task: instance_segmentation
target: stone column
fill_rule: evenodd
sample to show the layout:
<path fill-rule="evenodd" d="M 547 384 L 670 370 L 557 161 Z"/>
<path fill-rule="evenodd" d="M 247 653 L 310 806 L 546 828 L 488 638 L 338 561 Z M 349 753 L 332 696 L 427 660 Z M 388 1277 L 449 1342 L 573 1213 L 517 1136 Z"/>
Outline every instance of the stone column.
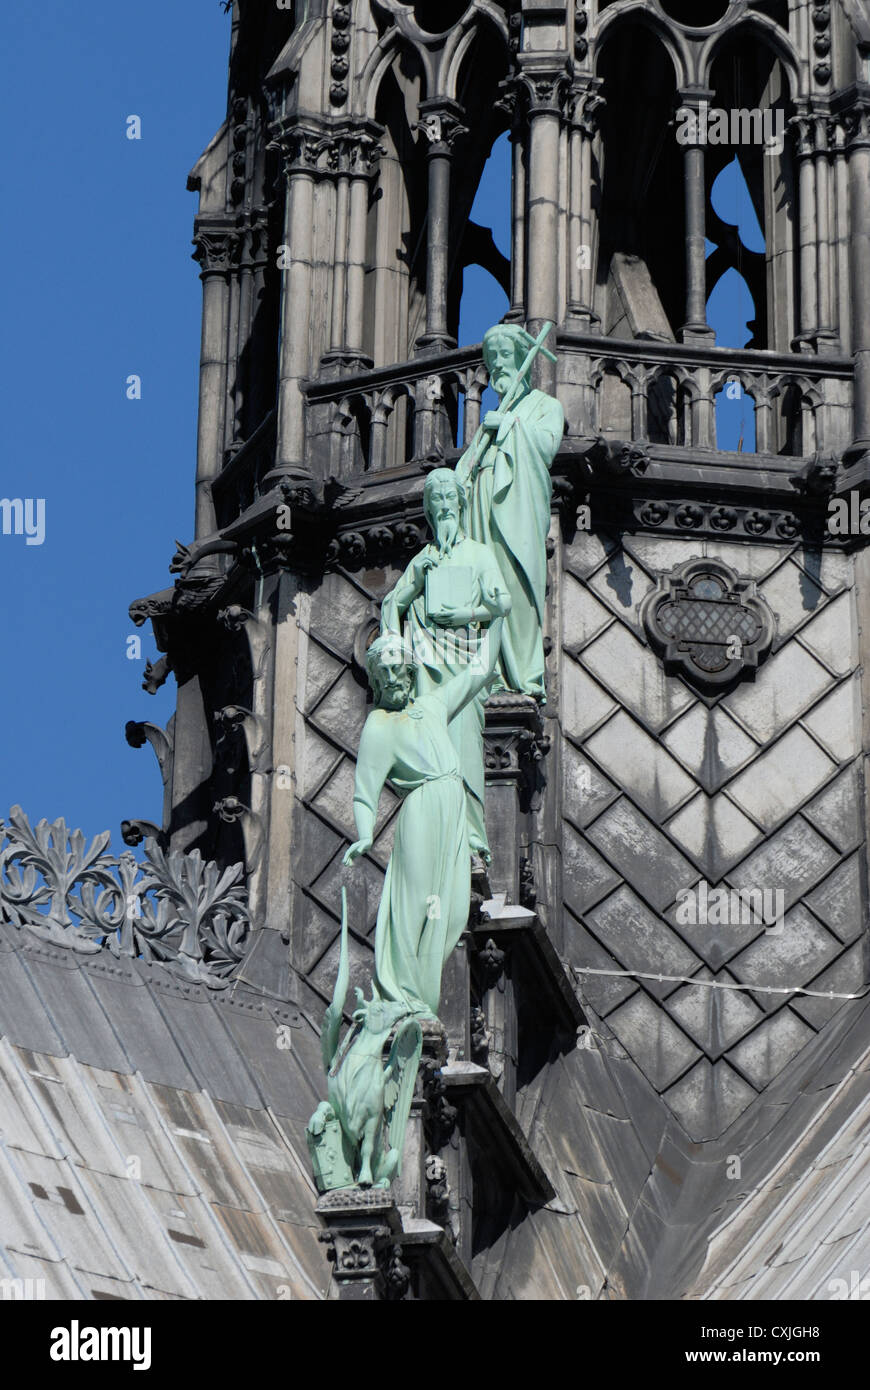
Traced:
<path fill-rule="evenodd" d="M 834 154 L 834 193 L 836 208 L 836 257 L 837 319 L 838 333 L 842 352 L 847 355 L 851 352 L 851 305 L 849 255 L 849 177 L 845 146 L 846 137 L 842 122 L 834 118 L 832 122 L 832 132 L 831 141 Z"/>
<path fill-rule="evenodd" d="M 226 364 L 223 457 L 227 460 L 234 451 L 234 445 L 239 440 L 237 406 L 240 331 L 244 331 L 240 325 L 241 295 L 241 278 L 240 268 L 244 255 L 246 231 L 240 227 L 233 262 L 228 278 L 227 340 L 225 351 Z"/>
<path fill-rule="evenodd" d="M 307 648 L 304 637 L 308 627 L 309 600 L 305 582 L 275 555 L 276 570 L 269 578 L 269 612 L 274 615 L 272 668 L 266 696 L 270 704 L 272 774 L 261 789 L 263 817 L 266 823 L 265 890 L 260 890 L 266 901 L 265 920 L 270 928 L 276 928 L 290 938 L 293 918 L 294 883 L 292 869 L 293 854 L 298 852 L 293 839 L 295 800 L 298 791 L 297 754 L 298 691 L 304 689 Z M 299 958 L 298 943 L 292 941 L 291 958 L 295 965 Z"/>
<path fill-rule="evenodd" d="M 694 112 L 699 142 L 684 146 L 685 245 L 686 249 L 686 322 L 680 334 L 682 342 L 709 342 L 716 336 L 706 321 L 706 208 L 707 204 L 704 143 L 700 143 L 700 125 L 706 118 L 706 110 L 713 95 L 708 89 L 696 89 L 680 92 L 681 107 Z"/>
<path fill-rule="evenodd" d="M 235 363 L 231 372 L 233 395 L 232 418 L 232 436 L 229 442 L 231 448 L 237 449 L 243 441 L 244 437 L 248 385 L 246 372 L 242 364 L 244 351 L 250 337 L 253 299 L 253 271 L 252 256 L 254 235 L 251 227 L 247 226 L 242 237 L 239 276 L 238 314 L 231 362 Z"/>
<path fill-rule="evenodd" d="M 773 422 L 773 411 L 770 393 L 770 380 L 766 377 L 759 379 L 754 379 L 753 384 L 755 389 L 756 454 L 768 453 L 772 447 L 773 432 L 771 427 Z"/>
<path fill-rule="evenodd" d="M 526 144 L 527 132 L 524 119 L 524 113 L 516 78 L 508 78 L 500 84 L 500 94 L 495 103 L 496 108 L 504 112 L 509 122 L 509 139 L 511 147 L 511 213 L 510 306 L 504 317 L 505 321 L 525 324 L 525 235 L 526 213 Z"/>
<path fill-rule="evenodd" d="M 846 116 L 846 129 L 849 169 L 850 213 L 850 269 L 852 312 L 852 342 L 855 366 L 853 442 L 849 454 L 857 457 L 870 451 L 870 84 L 862 84 L 853 94 Z"/>
<path fill-rule="evenodd" d="M 333 264 L 330 345 L 331 352 L 338 352 L 344 344 L 346 336 L 345 327 L 348 269 L 347 259 L 348 239 L 349 179 L 343 169 L 338 176 L 335 195 L 334 250 Z"/>
<path fill-rule="evenodd" d="M 839 345 L 834 326 L 833 301 L 833 261 L 834 251 L 832 233 L 831 169 L 829 163 L 829 118 L 826 112 L 817 116 L 814 122 L 814 154 L 816 214 L 815 218 L 816 254 L 816 277 L 818 288 L 818 320 L 815 346 L 818 353 L 831 355 L 838 350 Z"/>
<path fill-rule="evenodd" d="M 636 440 L 641 440 L 647 438 L 647 397 L 648 381 L 633 379 L 631 387 L 631 404 L 632 438 Z"/>
<path fill-rule="evenodd" d="M 419 104 L 420 119 L 418 126 L 427 139 L 428 187 L 426 307 L 426 331 L 417 340 L 415 350 L 434 352 L 443 351 L 456 346 L 456 340 L 447 331 L 447 303 L 449 272 L 452 164 L 456 140 L 467 132 L 461 121 L 462 110 L 456 103 L 445 98 L 434 98 Z"/>
<path fill-rule="evenodd" d="M 265 209 L 260 209 L 252 222 L 250 244 L 251 282 L 251 327 L 256 322 L 258 311 L 263 303 L 266 283 L 266 274 L 269 263 L 269 242 L 268 215 Z M 254 341 L 255 351 L 251 357 L 247 374 L 247 395 L 250 425 L 261 420 L 273 404 L 271 396 L 267 397 L 267 388 L 265 384 L 267 373 L 263 359 L 267 350 L 263 340 L 263 334 Z"/>
<path fill-rule="evenodd" d="M 337 171 L 334 247 L 335 272 L 332 288 L 330 350 L 321 361 L 345 371 L 364 370 L 371 367 L 372 359 L 364 353 L 366 246 L 369 188 L 382 149 L 377 140 L 382 128 L 369 122 L 365 129 L 354 128 L 341 133 L 334 141 L 332 161 Z"/>
<path fill-rule="evenodd" d="M 521 125 L 517 122 L 511 132 L 510 139 L 512 150 L 512 244 L 511 267 L 511 300 L 508 318 L 512 321 L 524 322 L 526 316 L 525 307 L 525 247 L 526 225 L 526 143 Z"/>
<path fill-rule="evenodd" d="M 819 324 L 819 303 L 816 213 L 815 124 L 809 107 L 804 103 L 791 123 L 797 164 L 799 285 L 798 332 L 793 344 L 793 349 L 808 352 L 813 351 Z"/>
<path fill-rule="evenodd" d="M 275 475 L 291 475 L 304 470 L 304 399 L 299 383 L 310 374 L 309 336 L 299 328 L 309 321 L 312 272 L 311 261 L 314 218 L 314 181 L 325 142 L 319 133 L 292 127 L 280 131 L 277 138 L 282 150 L 286 180 L 286 191 L 281 294 L 278 388 L 278 415 Z"/>
<path fill-rule="evenodd" d="M 605 102 L 597 93 L 598 79 L 587 79 L 583 86 L 572 91 L 571 104 L 570 161 L 569 261 L 569 277 L 568 316 L 571 327 L 579 331 L 588 331 L 600 320 L 593 308 L 595 261 L 593 253 L 592 174 L 592 148 L 599 112 Z"/>
<path fill-rule="evenodd" d="M 527 147 L 527 188 L 526 309 L 528 330 L 536 335 L 548 319 L 557 325 L 562 321 L 562 307 L 559 300 L 560 254 L 564 255 L 559 236 L 561 201 L 559 182 L 560 139 L 568 77 L 565 67 L 554 68 L 551 55 L 544 66 L 536 55 L 521 55 L 519 60 L 527 101 L 528 138 Z M 536 386 L 549 393 L 555 393 L 555 364 L 540 355 L 535 366 Z"/>
<path fill-rule="evenodd" d="M 364 338 L 365 247 L 368 197 L 368 178 L 357 173 L 351 180 L 349 198 L 349 233 L 346 320 L 346 341 L 349 351 L 361 356 Z"/>
<path fill-rule="evenodd" d="M 698 447 L 709 448 L 716 448 L 716 416 L 715 399 L 712 386 L 712 373 L 708 367 L 698 367 L 695 373 L 696 394 L 692 402 L 692 443 Z"/>
<path fill-rule="evenodd" d="M 227 353 L 229 306 L 229 276 L 238 248 L 238 233 L 232 226 L 197 223 L 194 237 L 195 250 L 193 258 L 200 264 L 203 288 L 197 452 L 195 538 L 199 539 L 213 533 L 216 528 L 211 486 L 223 467 L 224 436 L 226 411 Z"/>

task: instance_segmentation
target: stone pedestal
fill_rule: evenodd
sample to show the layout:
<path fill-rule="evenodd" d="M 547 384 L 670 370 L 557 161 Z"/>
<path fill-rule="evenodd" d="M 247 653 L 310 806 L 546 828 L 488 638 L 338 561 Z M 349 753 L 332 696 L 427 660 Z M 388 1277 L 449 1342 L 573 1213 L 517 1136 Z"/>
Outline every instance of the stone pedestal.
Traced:
<path fill-rule="evenodd" d="M 409 1271 L 402 1261 L 400 1240 L 402 1227 L 397 1207 L 388 1189 L 340 1189 L 324 1194 L 317 1203 L 315 1210 L 325 1227 L 319 1238 L 327 1245 L 327 1252 L 334 1271 L 329 1297 L 343 1301 L 393 1301 L 403 1299 L 409 1290 Z"/>
<path fill-rule="evenodd" d="M 491 696 L 486 703 L 485 748 L 486 790 L 486 826 L 493 857 L 488 879 L 493 893 L 504 893 L 509 902 L 520 901 L 522 861 L 527 856 L 531 833 L 531 815 L 539 807 L 543 782 L 542 760 L 549 746 L 538 704 L 532 697 L 510 693 Z"/>
<path fill-rule="evenodd" d="M 431 1146 L 426 1132 L 428 1115 L 428 1094 L 434 1079 L 448 1058 L 448 1044 L 445 1029 L 433 1022 L 423 1020 L 423 1050 L 405 1137 L 401 1170 L 391 1188 L 404 1224 L 410 1219 L 421 1219 L 431 1214 L 429 1197 L 431 1183 L 428 1173 Z"/>

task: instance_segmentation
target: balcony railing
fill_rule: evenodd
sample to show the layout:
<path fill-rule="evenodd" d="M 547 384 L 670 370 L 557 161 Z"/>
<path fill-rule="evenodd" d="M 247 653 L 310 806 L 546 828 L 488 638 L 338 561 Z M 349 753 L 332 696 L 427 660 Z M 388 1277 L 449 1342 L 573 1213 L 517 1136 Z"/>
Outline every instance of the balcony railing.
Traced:
<path fill-rule="evenodd" d="M 469 442 L 480 422 L 481 396 L 488 383 L 479 344 L 459 350 L 424 356 L 384 368 L 306 383 L 306 440 L 309 453 L 319 466 L 339 477 L 362 471 L 376 472 L 400 467 L 410 459 L 422 459 Z"/>
<path fill-rule="evenodd" d="M 588 438 L 601 436 L 669 445 L 695 453 L 726 448 L 717 438 L 717 397 L 740 396 L 755 422 L 742 447 L 747 454 L 801 458 L 843 452 L 852 437 L 853 366 L 848 358 L 709 348 L 652 340 L 625 340 L 563 333 L 558 340 L 557 389 L 565 409 L 569 436 Z M 468 444 L 478 426 L 487 379 L 479 345 L 363 371 L 304 382 L 306 407 L 306 464 L 320 477 L 397 472 L 413 460 L 432 459 Z M 222 528 L 257 500 L 275 457 L 276 419 L 273 411 L 229 461 L 212 486 L 218 523 Z"/>
<path fill-rule="evenodd" d="M 717 398 L 724 393 L 750 403 L 755 427 L 754 453 L 802 457 L 844 449 L 851 438 L 853 364 L 850 359 L 698 347 L 661 341 L 621 341 L 588 335 L 564 335 L 559 341 L 559 388 L 572 434 L 610 436 L 699 449 L 725 447 L 716 435 Z"/>

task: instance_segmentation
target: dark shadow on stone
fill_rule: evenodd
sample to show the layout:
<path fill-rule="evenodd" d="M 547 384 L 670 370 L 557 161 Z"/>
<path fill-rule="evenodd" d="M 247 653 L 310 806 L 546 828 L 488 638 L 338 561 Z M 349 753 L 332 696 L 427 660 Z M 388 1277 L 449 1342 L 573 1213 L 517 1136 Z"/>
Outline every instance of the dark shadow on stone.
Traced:
<path fill-rule="evenodd" d="M 622 606 L 628 609 L 631 605 L 632 577 L 634 571 L 626 562 L 624 554 L 621 552 L 610 557 L 608 564 L 608 575 L 606 581 L 607 585 L 611 588 Z"/>

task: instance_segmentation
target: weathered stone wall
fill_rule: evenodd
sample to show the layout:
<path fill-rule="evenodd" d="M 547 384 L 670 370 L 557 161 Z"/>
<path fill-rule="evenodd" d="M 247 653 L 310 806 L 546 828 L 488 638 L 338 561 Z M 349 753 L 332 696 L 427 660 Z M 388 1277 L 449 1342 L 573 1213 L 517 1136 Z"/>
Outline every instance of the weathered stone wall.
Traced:
<path fill-rule="evenodd" d="M 790 985 L 849 994 L 865 981 L 865 839 L 858 627 L 852 562 L 846 555 L 807 553 L 801 546 L 753 546 L 580 533 L 563 554 L 562 599 L 563 854 L 568 953 L 575 964 L 786 990 Z M 842 1001 L 708 988 L 653 980 L 586 976 L 582 990 L 694 1139 L 715 1137 L 737 1116 L 842 1005 Z M 755 677 L 720 696 L 706 699 L 678 675 L 668 675 L 649 644 L 638 610 L 661 574 L 699 554 L 723 560 L 742 575 L 753 577 L 777 620 L 773 648 Z M 782 890 L 787 914 L 779 932 L 752 924 L 679 923 L 678 894 L 703 880 L 711 887 Z"/>

